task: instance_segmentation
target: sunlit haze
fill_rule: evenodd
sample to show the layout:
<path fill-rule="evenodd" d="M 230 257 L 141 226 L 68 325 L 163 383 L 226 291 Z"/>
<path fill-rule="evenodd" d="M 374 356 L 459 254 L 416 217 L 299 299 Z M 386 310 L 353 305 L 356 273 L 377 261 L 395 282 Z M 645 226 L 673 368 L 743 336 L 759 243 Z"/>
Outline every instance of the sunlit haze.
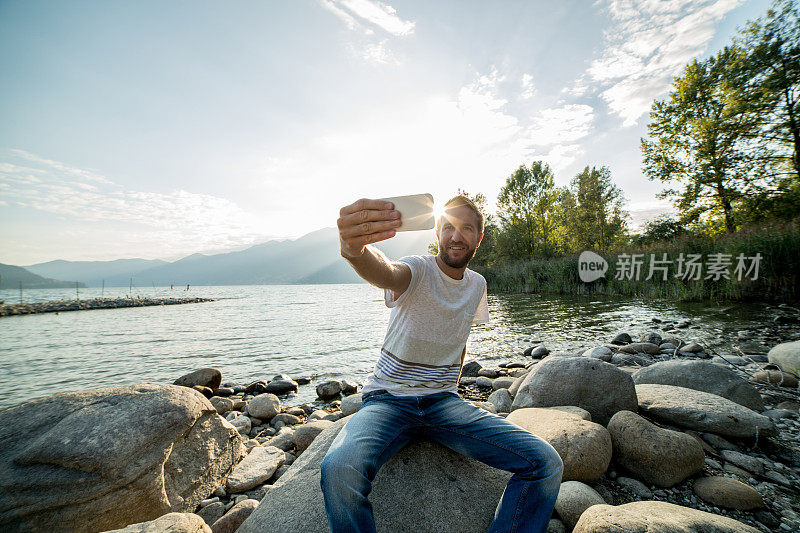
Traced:
<path fill-rule="evenodd" d="M 566 185 L 585 165 L 608 166 L 615 183 L 624 191 L 634 226 L 670 207 L 654 196 L 661 188 L 642 174 L 640 146 L 652 101 L 667 94 L 672 80 L 693 57 L 707 57 L 728 43 L 740 25 L 765 13 L 769 2 L 731 0 L 506 2 L 330 0 L 282 2 L 58 2 L 0 1 L 0 117 L 0 263 L 23 265 L 52 260 L 104 260 L 133 257 L 175 259 L 197 252 L 212 253 L 243 248 L 275 238 L 293 238 L 334 224 L 341 207 L 361 197 L 383 197 L 430 192 L 439 206 L 459 189 L 486 194 L 491 208 L 502 185 L 518 166 L 541 158 L 554 169 L 557 185 Z"/>

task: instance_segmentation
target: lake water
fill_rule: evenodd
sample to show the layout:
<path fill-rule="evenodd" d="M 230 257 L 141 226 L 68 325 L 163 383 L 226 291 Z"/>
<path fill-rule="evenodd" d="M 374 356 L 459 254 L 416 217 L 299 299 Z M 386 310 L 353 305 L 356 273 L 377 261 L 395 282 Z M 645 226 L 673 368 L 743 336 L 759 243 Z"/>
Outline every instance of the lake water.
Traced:
<path fill-rule="evenodd" d="M 284 402 L 293 405 L 316 399 L 315 384 L 327 379 L 345 377 L 363 382 L 378 357 L 390 311 L 383 303 L 382 291 L 365 284 L 332 285 L 244 286 L 175 288 L 134 288 L 133 294 L 148 297 L 190 296 L 220 298 L 215 302 L 180 305 L 41 314 L 0 318 L 0 371 L 6 380 L 0 390 L 0 408 L 58 392 L 141 383 L 171 383 L 178 377 L 199 367 L 212 366 L 222 369 L 224 382 L 247 383 L 283 372 L 295 376 L 317 375 L 310 385 L 301 386 L 298 395 Z M 693 320 L 696 329 L 686 329 L 681 336 L 687 340 L 720 338 L 720 349 L 726 350 L 737 329 L 758 327 L 769 321 L 769 308 L 764 305 L 708 305 L 614 298 L 544 297 L 537 295 L 489 295 L 491 323 L 473 327 L 468 345 L 468 358 L 476 358 L 490 365 L 509 360 L 526 361 L 521 352 L 534 341 L 541 341 L 553 351 L 571 351 L 609 341 L 617 331 L 626 331 L 634 335 L 649 329 L 651 318 Z M 26 290 L 23 296 L 26 302 L 75 298 L 75 289 Z M 18 290 L 0 290 L 0 298 L 10 303 L 19 301 Z M 105 297 L 126 297 L 130 288 L 105 288 Z M 99 297 L 99 289 L 80 289 L 80 298 Z M 749 346 L 750 353 L 765 353 L 765 346 Z"/>

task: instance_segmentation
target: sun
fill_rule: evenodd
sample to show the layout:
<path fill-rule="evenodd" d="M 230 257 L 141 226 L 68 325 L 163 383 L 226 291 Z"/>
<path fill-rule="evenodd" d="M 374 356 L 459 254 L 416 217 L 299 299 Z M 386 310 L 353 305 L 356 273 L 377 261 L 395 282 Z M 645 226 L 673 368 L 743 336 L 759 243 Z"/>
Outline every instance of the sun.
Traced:
<path fill-rule="evenodd" d="M 433 212 L 436 221 L 438 222 L 440 219 L 443 214 L 444 216 L 445 210 L 445 206 L 442 204 L 436 202 L 434 203 Z"/>

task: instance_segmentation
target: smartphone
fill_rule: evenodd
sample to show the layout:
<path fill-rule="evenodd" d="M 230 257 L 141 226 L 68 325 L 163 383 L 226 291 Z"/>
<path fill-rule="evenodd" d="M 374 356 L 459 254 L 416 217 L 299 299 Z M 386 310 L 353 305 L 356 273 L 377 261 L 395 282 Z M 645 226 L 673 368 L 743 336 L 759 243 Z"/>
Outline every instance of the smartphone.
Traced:
<path fill-rule="evenodd" d="M 434 228 L 435 224 L 434 207 L 434 199 L 430 193 L 385 198 L 379 199 L 394 203 L 394 209 L 400 212 L 401 216 L 401 224 L 395 231 L 411 231 L 426 230 Z"/>

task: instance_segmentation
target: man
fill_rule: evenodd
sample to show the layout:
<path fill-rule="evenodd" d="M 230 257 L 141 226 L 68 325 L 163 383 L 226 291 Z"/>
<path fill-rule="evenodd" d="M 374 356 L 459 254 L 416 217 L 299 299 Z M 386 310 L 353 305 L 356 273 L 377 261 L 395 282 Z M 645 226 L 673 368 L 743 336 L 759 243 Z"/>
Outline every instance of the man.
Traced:
<path fill-rule="evenodd" d="M 410 256 L 394 262 L 369 244 L 393 237 L 401 216 L 390 202 L 362 199 L 342 209 L 338 222 L 341 254 L 364 280 L 385 290 L 385 302 L 392 310 L 384 344 L 373 373 L 362 390 L 362 405 L 333 441 L 321 465 L 321 484 L 331 532 L 375 532 L 375 524 L 369 495 L 377 470 L 412 438 L 428 438 L 493 467 L 514 472 L 497 507 L 489 532 L 545 532 L 561 482 L 563 465 L 556 451 L 544 440 L 497 415 L 491 414 L 462 399 L 457 392 L 457 383 L 466 352 L 466 342 L 471 325 L 489 321 L 485 278 L 466 267 L 483 239 L 484 218 L 475 204 L 466 197 L 458 196 L 446 202 L 444 215 L 437 221 L 436 231 L 439 248 L 438 256 Z"/>

